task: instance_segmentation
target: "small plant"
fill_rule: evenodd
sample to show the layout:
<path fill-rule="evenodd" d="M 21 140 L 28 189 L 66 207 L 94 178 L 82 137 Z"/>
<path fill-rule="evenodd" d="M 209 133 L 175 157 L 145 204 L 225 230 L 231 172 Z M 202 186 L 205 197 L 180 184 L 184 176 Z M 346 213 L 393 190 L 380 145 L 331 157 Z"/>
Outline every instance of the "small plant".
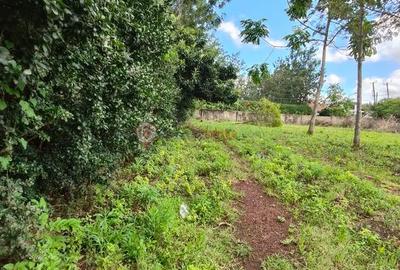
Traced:
<path fill-rule="evenodd" d="M 275 255 L 268 257 L 262 264 L 261 268 L 263 269 L 261 270 L 293 270 L 295 269 L 289 260 L 279 255 Z"/>
<path fill-rule="evenodd" d="M 243 257 L 241 258 L 248 257 L 250 255 L 251 251 L 252 250 L 250 246 L 245 243 L 238 243 L 236 247 L 236 251 L 235 252 L 238 257 Z"/>

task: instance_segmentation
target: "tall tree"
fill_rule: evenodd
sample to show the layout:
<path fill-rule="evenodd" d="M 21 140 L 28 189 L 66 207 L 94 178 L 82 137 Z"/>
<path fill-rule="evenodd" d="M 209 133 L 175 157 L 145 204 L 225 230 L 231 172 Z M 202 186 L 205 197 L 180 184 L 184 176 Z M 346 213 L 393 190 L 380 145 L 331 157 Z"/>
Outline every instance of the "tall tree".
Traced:
<path fill-rule="evenodd" d="M 263 97 L 275 102 L 293 104 L 307 103 L 309 97 L 316 88 L 318 83 L 319 73 L 318 69 L 319 61 L 315 59 L 316 48 L 310 48 L 308 49 L 301 48 L 297 49 L 292 49 L 289 56 L 279 60 L 274 64 L 274 68 L 270 74 L 267 64 L 255 65 L 250 69 L 248 75 L 252 83 L 256 86 L 255 91 L 252 96 L 259 98 Z"/>
<path fill-rule="evenodd" d="M 221 20 L 220 16 L 216 13 L 216 8 L 220 7 L 225 4 L 228 0 L 176 0 L 173 5 L 173 10 L 177 20 L 178 30 L 175 37 L 176 43 L 175 47 L 168 56 L 175 64 L 176 73 L 175 78 L 181 92 L 178 101 L 178 119 L 182 120 L 186 118 L 194 106 L 194 99 L 201 99 L 213 102 L 221 102 L 232 103 L 236 101 L 237 96 L 234 92 L 235 88 L 234 83 L 238 70 L 236 63 L 233 59 L 225 55 L 218 45 L 210 40 L 209 31 L 217 26 Z"/>
<path fill-rule="evenodd" d="M 201 29 L 205 29 L 209 30 L 219 25 L 221 21 L 221 18 L 214 9 L 223 7 L 230 0 L 209 0 L 211 1 L 203 0 L 174 0 L 172 7 L 175 14 L 182 24 L 195 28 Z"/>
<path fill-rule="evenodd" d="M 357 62 L 357 96 L 355 124 L 353 142 L 353 148 L 359 148 L 361 144 L 361 127 L 362 105 L 362 91 L 363 69 L 363 63 L 366 56 L 372 55 L 374 51 L 373 44 L 373 24 L 367 19 L 366 2 L 365 0 L 356 0 L 351 3 L 355 14 L 349 18 L 348 30 L 351 35 L 350 38 L 349 47 L 351 54 Z M 379 3 L 377 1 L 371 1 L 371 7 Z"/>
<path fill-rule="evenodd" d="M 347 21 L 347 30 L 350 35 L 349 45 L 348 48 L 351 54 L 357 62 L 357 96 L 356 117 L 353 142 L 353 147 L 356 149 L 361 146 L 361 127 L 362 105 L 362 95 L 363 63 L 366 57 L 373 55 L 376 51 L 374 45 L 386 39 L 389 39 L 399 32 L 400 26 L 400 3 L 396 0 L 353 0 L 348 2 L 352 12 L 348 16 Z"/>
<path fill-rule="evenodd" d="M 322 49 L 321 62 L 318 85 L 315 93 L 314 100 L 313 111 L 308 130 L 308 134 L 313 135 L 315 128 L 315 122 L 322 89 L 324 85 L 325 79 L 326 56 L 328 47 L 333 44 L 336 38 L 344 29 L 343 19 L 345 18 L 348 9 L 347 5 L 344 1 L 336 0 L 321 0 L 317 1 L 305 0 L 289 0 L 288 2 L 289 8 L 287 9 L 287 13 L 292 20 L 297 20 L 302 27 L 295 30 L 293 34 L 286 36 L 289 46 L 293 48 L 299 48 L 309 42 L 320 43 Z"/>

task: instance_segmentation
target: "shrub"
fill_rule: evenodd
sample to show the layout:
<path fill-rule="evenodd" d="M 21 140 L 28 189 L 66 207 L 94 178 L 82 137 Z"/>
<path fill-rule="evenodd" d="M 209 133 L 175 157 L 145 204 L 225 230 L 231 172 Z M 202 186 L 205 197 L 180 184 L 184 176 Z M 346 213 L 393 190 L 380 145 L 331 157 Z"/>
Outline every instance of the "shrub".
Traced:
<path fill-rule="evenodd" d="M 268 125 L 274 127 L 278 127 L 282 125 L 281 114 L 278 106 L 274 103 L 264 98 L 263 98 L 257 102 L 252 110 L 254 112 L 261 117 L 257 120 L 259 121 L 263 124 Z"/>
<path fill-rule="evenodd" d="M 388 118 L 392 116 L 399 120 L 400 120 L 400 98 L 395 98 L 393 99 L 386 99 L 371 107 L 371 110 L 374 117 L 383 118 Z"/>
<path fill-rule="evenodd" d="M 157 143 L 152 152 L 137 158 L 130 168 L 125 168 L 124 172 L 135 178 L 130 181 L 119 179 L 113 181 L 108 185 L 96 185 L 99 190 L 94 198 L 88 197 L 96 201 L 96 213 L 86 213 L 84 218 L 50 218 L 49 209 L 43 199 L 35 203 L 42 212 L 38 216 L 39 224 L 34 241 L 33 253 L 23 261 L 6 265 L 4 269 L 186 269 L 233 269 L 234 240 L 230 230 L 217 226 L 222 220 L 232 222 L 231 200 L 234 195 L 227 173 L 232 170 L 232 164 L 228 154 L 224 150 L 223 146 L 212 140 L 195 140 L 190 137 L 186 139 L 172 139 L 165 142 Z M 185 218 L 181 218 L 179 209 L 182 204 L 187 204 L 189 213 Z M 202 174 L 207 167 L 208 176 Z"/>
<path fill-rule="evenodd" d="M 307 115 L 311 115 L 312 113 L 312 109 L 306 104 L 279 104 L 280 109 L 283 114 L 288 114 Z"/>
<path fill-rule="evenodd" d="M 21 255 L 29 251 L 29 232 L 32 228 L 34 208 L 29 201 L 40 193 L 58 192 L 67 200 L 85 183 L 106 181 L 120 162 L 141 151 L 134 129 L 142 122 L 149 122 L 156 126 L 158 136 L 164 136 L 170 133 L 176 125 L 176 107 L 179 91 L 175 84 L 174 70 L 164 58 L 174 44 L 173 36 L 174 26 L 168 4 L 150 0 L 140 1 L 55 1 L 17 0 L 0 11 L 0 135 L 0 234 L 0 256 Z"/>

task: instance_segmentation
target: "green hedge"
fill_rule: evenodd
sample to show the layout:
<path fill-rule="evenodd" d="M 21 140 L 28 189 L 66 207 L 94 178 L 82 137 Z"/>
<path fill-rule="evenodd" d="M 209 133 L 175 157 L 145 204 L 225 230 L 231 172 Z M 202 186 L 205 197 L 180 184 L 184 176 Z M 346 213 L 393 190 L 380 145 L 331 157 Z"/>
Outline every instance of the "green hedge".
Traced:
<path fill-rule="evenodd" d="M 371 109 L 372 113 L 374 117 L 383 118 L 395 117 L 396 119 L 400 120 L 400 98 L 395 98 L 393 99 L 387 99 L 382 101 L 377 104 L 372 106 Z"/>
<path fill-rule="evenodd" d="M 279 104 L 276 104 L 264 98 L 257 101 L 238 101 L 232 104 L 218 103 L 212 103 L 198 100 L 194 103 L 197 110 L 210 110 L 233 111 L 238 111 L 253 112 L 259 114 L 260 116 L 259 122 L 264 124 L 276 127 L 282 125 L 281 116 L 280 118 L 281 113 L 279 108 Z"/>
<path fill-rule="evenodd" d="M 311 115 L 312 113 L 312 109 L 306 104 L 279 104 L 281 112 L 284 114 L 288 114 L 307 115 Z"/>
<path fill-rule="evenodd" d="M 195 104 L 196 109 L 212 110 L 235 111 L 249 111 L 253 104 L 257 104 L 258 101 L 238 101 L 232 104 L 218 103 L 212 103 L 204 101 L 197 100 Z M 312 115 L 312 109 L 306 104 L 276 104 L 279 108 L 281 113 L 286 114 Z"/>

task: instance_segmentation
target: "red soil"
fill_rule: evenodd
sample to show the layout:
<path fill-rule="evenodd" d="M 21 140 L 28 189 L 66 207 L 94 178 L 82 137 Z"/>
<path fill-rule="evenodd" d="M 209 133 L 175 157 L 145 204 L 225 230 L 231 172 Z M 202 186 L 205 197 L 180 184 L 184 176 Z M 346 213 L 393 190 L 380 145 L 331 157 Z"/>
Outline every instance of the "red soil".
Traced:
<path fill-rule="evenodd" d="M 241 241 L 245 242 L 252 248 L 249 256 L 242 259 L 242 266 L 247 270 L 261 269 L 261 263 L 269 256 L 274 254 L 289 255 L 291 248 L 289 245 L 284 245 L 280 242 L 287 238 L 289 226 L 291 222 L 291 217 L 289 213 L 282 204 L 277 201 L 276 199 L 265 194 L 261 185 L 253 181 L 239 181 L 234 184 L 235 191 L 242 192 L 243 196 L 235 205 L 241 214 L 235 226 L 236 230 L 236 237 Z"/>

